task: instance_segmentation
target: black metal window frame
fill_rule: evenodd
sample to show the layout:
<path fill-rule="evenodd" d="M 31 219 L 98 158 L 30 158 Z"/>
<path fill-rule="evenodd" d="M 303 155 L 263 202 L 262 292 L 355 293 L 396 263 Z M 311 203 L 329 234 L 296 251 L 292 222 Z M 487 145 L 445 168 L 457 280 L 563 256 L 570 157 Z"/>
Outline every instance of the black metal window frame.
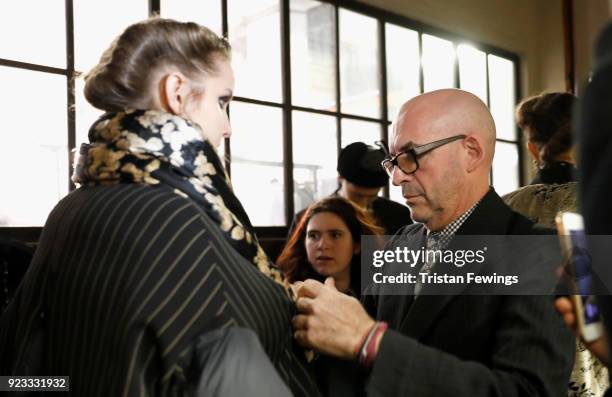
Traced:
<path fill-rule="evenodd" d="M 316 0 L 335 6 L 335 87 L 336 111 L 331 111 L 299 106 L 292 103 L 291 83 L 290 0 L 279 0 L 280 10 L 281 69 L 282 73 L 282 102 L 274 102 L 245 97 L 234 97 L 235 101 L 278 108 L 282 111 L 283 123 L 283 158 L 284 174 L 285 226 L 255 227 L 261 235 L 273 237 L 283 237 L 294 215 L 293 178 L 292 111 L 299 111 L 336 117 L 337 150 L 340 151 L 342 132 L 342 119 L 349 119 L 376 123 L 380 125 L 380 137 L 388 141 L 388 127 L 392 121 L 388 119 L 386 45 L 385 24 L 389 23 L 418 32 L 419 51 L 422 55 L 422 35 L 427 34 L 451 41 L 456 49 L 459 42 L 467 42 L 487 55 L 495 55 L 511 61 L 514 65 L 515 99 L 520 98 L 520 58 L 516 54 L 412 19 L 404 16 L 350 0 Z M 380 117 L 367 117 L 342 112 L 341 105 L 339 14 L 341 8 L 376 19 L 378 27 L 378 44 L 380 72 L 379 77 L 380 101 Z M 75 88 L 74 81 L 79 72 L 74 69 L 74 7 L 73 0 L 65 0 L 66 46 L 66 68 L 59 68 L 0 58 L 0 66 L 4 66 L 65 76 L 67 97 L 67 119 L 69 172 L 72 172 L 71 154 L 76 144 L 75 109 Z M 40 228 L 0 227 L 0 235 L 8 235 L 34 242 L 40 233 Z M 517 145 L 518 158 L 518 180 L 523 186 L 523 160 L 524 152 L 522 138 L 514 126 L 516 140 L 497 139 L 497 141 Z M 222 34 L 228 36 L 228 0 L 217 0 L 221 2 L 222 20 Z M 149 15 L 160 14 L 160 0 L 149 0 Z M 227 169 L 231 174 L 231 143 L 228 138 L 225 143 Z M 459 62 L 455 61 L 454 65 L 455 89 L 460 87 Z M 423 65 L 419 63 L 420 92 L 424 92 Z M 486 64 L 487 104 L 490 103 L 488 60 Z M 74 186 L 68 176 L 69 190 L 73 190 Z M 389 197 L 389 189 L 385 186 L 384 195 Z"/>

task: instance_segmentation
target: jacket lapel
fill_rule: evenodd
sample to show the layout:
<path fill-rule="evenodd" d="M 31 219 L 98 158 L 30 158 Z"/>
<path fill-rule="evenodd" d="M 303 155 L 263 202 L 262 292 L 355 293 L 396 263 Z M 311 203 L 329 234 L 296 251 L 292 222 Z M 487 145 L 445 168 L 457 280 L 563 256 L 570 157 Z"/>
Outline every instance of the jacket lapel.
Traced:
<path fill-rule="evenodd" d="M 451 293 L 447 295 L 426 295 L 428 285 L 424 285 L 423 293 L 416 299 L 411 299 L 412 303 L 407 314 L 400 323 L 400 329 L 403 333 L 416 339 L 423 337 L 444 309 L 454 297 L 458 295 L 467 287 L 463 284 L 456 284 L 456 289 L 451 288 Z M 512 213 L 492 188 L 491 188 L 471 215 L 455 234 L 464 236 L 477 235 L 505 235 Z M 477 274 L 479 267 L 472 266 L 473 271 Z M 452 249 L 452 241 L 448 249 Z M 434 271 L 438 265 L 436 264 Z"/>
<path fill-rule="evenodd" d="M 386 321 L 393 329 L 398 329 L 402 320 L 405 316 L 408 309 L 412 304 L 414 297 L 414 285 L 407 284 L 405 291 L 392 290 L 386 295 L 381 295 L 379 299 L 377 319 Z M 397 247 L 403 248 L 404 247 L 416 251 L 425 245 L 425 230 L 422 224 L 410 225 L 408 230 L 395 240 L 395 242 L 385 249 L 389 250 L 393 250 Z M 396 267 L 391 270 L 387 268 L 388 264 L 385 264 L 385 269 L 391 274 L 398 274 L 406 269 Z M 420 263 L 407 272 L 415 274 L 420 270 Z"/>

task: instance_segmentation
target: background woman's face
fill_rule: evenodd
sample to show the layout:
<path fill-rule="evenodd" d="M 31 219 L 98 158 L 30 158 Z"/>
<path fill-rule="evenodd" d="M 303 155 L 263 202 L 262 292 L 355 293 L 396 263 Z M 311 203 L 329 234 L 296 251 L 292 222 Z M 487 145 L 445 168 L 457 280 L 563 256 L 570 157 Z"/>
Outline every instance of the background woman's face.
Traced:
<path fill-rule="evenodd" d="M 354 244 L 351 233 L 342 218 L 331 212 L 322 212 L 314 215 L 309 221 L 307 225 L 305 244 L 308 261 L 316 272 L 324 276 L 349 276 L 351 260 L 354 254 L 359 251 L 359 246 Z"/>
<path fill-rule="evenodd" d="M 204 89 L 203 94 L 196 97 L 188 103 L 186 111 L 187 118 L 199 124 L 203 131 L 204 136 L 216 149 L 220 144 L 222 139 L 231 136 L 231 129 L 227 113 L 227 106 L 232 98 L 234 87 L 234 75 L 233 70 L 229 61 L 225 59 L 219 59 L 217 62 L 217 70 L 216 74 L 203 77 L 203 85 Z"/>

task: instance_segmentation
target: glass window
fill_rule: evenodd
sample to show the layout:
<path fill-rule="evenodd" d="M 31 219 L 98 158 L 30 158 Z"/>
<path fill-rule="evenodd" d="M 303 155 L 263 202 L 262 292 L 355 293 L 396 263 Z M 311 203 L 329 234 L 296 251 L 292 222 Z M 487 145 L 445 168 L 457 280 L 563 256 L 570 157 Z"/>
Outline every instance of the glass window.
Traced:
<path fill-rule="evenodd" d="M 73 55 L 77 72 L 88 72 L 115 38 L 130 24 L 147 19 L 150 7 L 158 5 L 160 16 L 203 24 L 220 35 L 226 22 L 233 53 L 237 101 L 232 104 L 230 114 L 234 135 L 230 142 L 232 180 L 235 190 L 256 226 L 286 226 L 285 210 L 289 204 L 297 210 L 332 193 L 337 185 L 337 149 L 359 140 L 373 146 L 404 102 L 421 93 L 441 88 L 458 87 L 470 91 L 488 102 L 498 130 L 497 154 L 490 176 L 500 194 L 518 187 L 521 165 L 518 160 L 519 145 L 514 116 L 517 64 L 512 56 L 504 57 L 481 51 L 466 43 L 455 42 L 404 27 L 401 21 L 388 21 L 384 15 L 372 15 L 366 10 L 355 12 L 326 0 L 148 0 L 92 2 L 85 0 L 5 0 L 0 15 L 0 32 L 5 38 L 20 37 L 0 42 L 0 58 L 60 69 L 58 74 L 36 72 L 14 67 L 0 67 L 0 104 L 6 113 L 14 115 L 5 127 L 11 132 L 0 138 L 0 178 L 9 187 L 8 194 L 0 195 L 0 224 L 15 226 L 42 225 L 50 209 L 69 189 L 69 161 L 67 142 L 74 125 L 76 148 L 86 141 L 90 125 L 103 113 L 87 103 L 83 95 L 83 79 L 75 80 L 75 120 L 67 120 L 67 58 Z M 293 189 L 292 204 L 285 202 L 285 134 L 293 134 Z M 282 7 L 288 5 L 291 70 L 282 70 Z M 66 32 L 66 4 L 73 4 L 74 32 Z M 283 78 L 291 79 L 291 99 L 283 103 Z M 390 198 L 404 204 L 400 187 L 390 186 Z M 388 113 L 382 115 L 380 94 L 384 90 L 387 94 Z M 46 113 L 32 120 L 24 111 L 33 107 Z M 283 115 L 292 112 L 291 131 L 284 131 Z M 74 36 L 74 54 L 67 54 L 66 36 Z M 328 111 L 330 115 L 295 110 L 297 106 Z M 19 92 L 31 86 L 37 86 L 36 97 Z M 19 205 L 32 197 L 39 197 L 33 208 Z M 381 80 L 383 55 L 386 60 L 386 82 Z M 379 48 L 384 25 L 386 49 Z M 38 180 L 30 187 L 23 183 L 24 179 Z M 227 4 L 227 20 L 223 21 L 222 8 Z M 342 128 L 338 137 L 338 117 Z"/>
<path fill-rule="evenodd" d="M 3 118 L 3 132 L 0 136 L 0 179 L 5 187 L 0 195 L 0 226 L 42 226 L 54 205 L 68 192 L 68 173 L 66 77 L 64 76 L 0 66 L 0 84 L 2 91 L 0 98 L 0 107 L 8 117 Z M 36 87 L 36 95 L 30 90 L 23 87 Z"/>
<path fill-rule="evenodd" d="M 381 129 L 380 124 L 376 123 L 350 119 L 342 119 L 341 124 L 342 129 L 341 144 L 342 148 L 354 142 L 363 142 L 374 147 L 374 142 L 380 140 L 380 133 Z"/>
<path fill-rule="evenodd" d="M 394 120 L 401 105 L 408 100 L 416 95 L 420 94 L 420 84 L 419 69 L 420 59 L 418 37 L 418 32 L 390 24 L 385 25 L 386 33 L 387 84 L 388 100 L 388 120 Z"/>
<path fill-rule="evenodd" d="M 0 58 L 62 68 L 66 68 L 66 57 L 65 4 L 64 0 L 3 0 L 0 16 Z"/>
<path fill-rule="evenodd" d="M 336 117 L 304 112 L 295 111 L 292 116 L 293 124 L 293 166 L 295 211 L 298 211 L 319 200 L 331 194 L 337 187 L 337 148 Z"/>
<path fill-rule="evenodd" d="M 339 17 L 340 47 L 340 75 L 341 97 L 341 112 L 371 117 L 380 117 L 380 90 L 379 86 L 380 66 L 380 59 L 378 47 L 378 25 L 376 19 L 340 8 Z"/>
<path fill-rule="evenodd" d="M 490 109 L 496 125 L 497 133 L 497 137 L 501 139 L 512 140 L 517 140 L 516 131 L 516 126 L 514 118 L 514 108 L 516 103 L 515 92 L 514 67 L 514 63 L 510 60 L 489 54 L 488 57 L 489 75 L 490 95 Z"/>
<path fill-rule="evenodd" d="M 238 102 L 232 102 L 230 111 L 232 127 L 232 137 L 230 142 L 232 158 L 231 168 L 232 182 L 236 194 L 243 205 L 253 224 L 259 226 L 277 226 L 286 224 L 285 217 L 283 157 L 282 114 L 280 109 L 266 106 L 261 106 Z"/>
<path fill-rule="evenodd" d="M 336 111 L 336 78 L 335 9 L 333 5 L 310 0 L 294 0 L 290 2 L 291 34 L 291 75 L 292 102 L 296 105 L 333 111 Z"/>
<path fill-rule="evenodd" d="M 424 91 L 426 92 L 444 88 L 451 88 L 455 86 L 455 75 L 454 71 L 455 55 L 455 51 L 453 42 L 423 33 L 422 38 L 423 51 L 422 60 L 424 84 Z"/>
<path fill-rule="evenodd" d="M 236 95 L 269 101 L 280 102 L 282 97 L 281 72 L 281 50 L 279 0 L 228 0 L 229 39 L 232 46 L 232 58 L 236 79 Z"/>
<path fill-rule="evenodd" d="M 487 89 L 486 66 L 486 54 L 469 45 L 462 44 L 457 47 L 457 54 L 459 66 L 460 82 L 460 88 L 476 95 L 486 104 L 487 102 Z"/>
<path fill-rule="evenodd" d="M 169 18 L 185 22 L 189 21 L 198 23 L 209 28 L 219 35 L 222 35 L 222 25 L 221 0 L 162 0 L 160 4 L 160 15 L 165 18 Z"/>
<path fill-rule="evenodd" d="M 495 154 L 493 164 L 493 184 L 496 191 L 500 196 L 515 190 L 519 187 L 519 160 L 517 144 L 513 144 L 499 141 L 496 144 Z"/>
<path fill-rule="evenodd" d="M 127 26 L 135 22 L 146 19 L 148 15 L 148 1 L 144 0 L 131 1 L 117 0 L 106 0 L 102 2 L 94 2 L 86 0 L 74 0 L 74 37 L 75 59 L 75 70 L 86 72 L 98 63 L 101 55 L 110 45 L 114 38 L 124 31 Z"/>

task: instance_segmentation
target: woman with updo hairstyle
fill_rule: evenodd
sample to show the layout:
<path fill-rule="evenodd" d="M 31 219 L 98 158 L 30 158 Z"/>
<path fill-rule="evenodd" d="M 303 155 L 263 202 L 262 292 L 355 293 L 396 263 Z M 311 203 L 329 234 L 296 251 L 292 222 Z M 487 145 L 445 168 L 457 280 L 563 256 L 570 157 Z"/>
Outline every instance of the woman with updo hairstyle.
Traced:
<path fill-rule="evenodd" d="M 360 285 L 361 275 L 360 269 L 361 235 L 379 236 L 383 234 L 383 229 L 377 225 L 367 213 L 347 200 L 340 197 L 328 197 L 310 206 L 289 238 L 287 243 L 280 255 L 277 264 L 284 273 L 290 282 L 303 281 L 309 278 L 316 279 L 323 282 L 327 277 L 332 277 L 338 290 L 359 298 L 361 291 Z"/>
<path fill-rule="evenodd" d="M 319 396 L 303 351 L 294 343 L 290 321 L 296 310 L 285 278 L 270 262 L 258 242 L 246 212 L 234 194 L 228 175 L 216 151 L 222 139 L 231 136 L 227 107 L 233 95 L 234 81 L 228 42 L 200 24 L 153 18 L 129 26 L 103 54 L 98 65 L 85 75 L 85 98 L 104 113 L 89 129 L 89 143 L 82 145 L 72 178 L 78 188 L 61 200 L 48 217 L 29 271 L 0 322 L 0 374 L 70 376 L 70 392 L 80 396 L 204 395 Z"/>
<path fill-rule="evenodd" d="M 516 112 L 517 124 L 523 131 L 527 139 L 527 148 L 535 163 L 538 168 L 538 172 L 531 184 L 543 183 L 548 184 L 560 184 L 575 181 L 575 158 L 572 139 L 572 114 L 578 100 L 573 94 L 563 92 L 547 93 L 525 99 L 518 106 Z"/>

